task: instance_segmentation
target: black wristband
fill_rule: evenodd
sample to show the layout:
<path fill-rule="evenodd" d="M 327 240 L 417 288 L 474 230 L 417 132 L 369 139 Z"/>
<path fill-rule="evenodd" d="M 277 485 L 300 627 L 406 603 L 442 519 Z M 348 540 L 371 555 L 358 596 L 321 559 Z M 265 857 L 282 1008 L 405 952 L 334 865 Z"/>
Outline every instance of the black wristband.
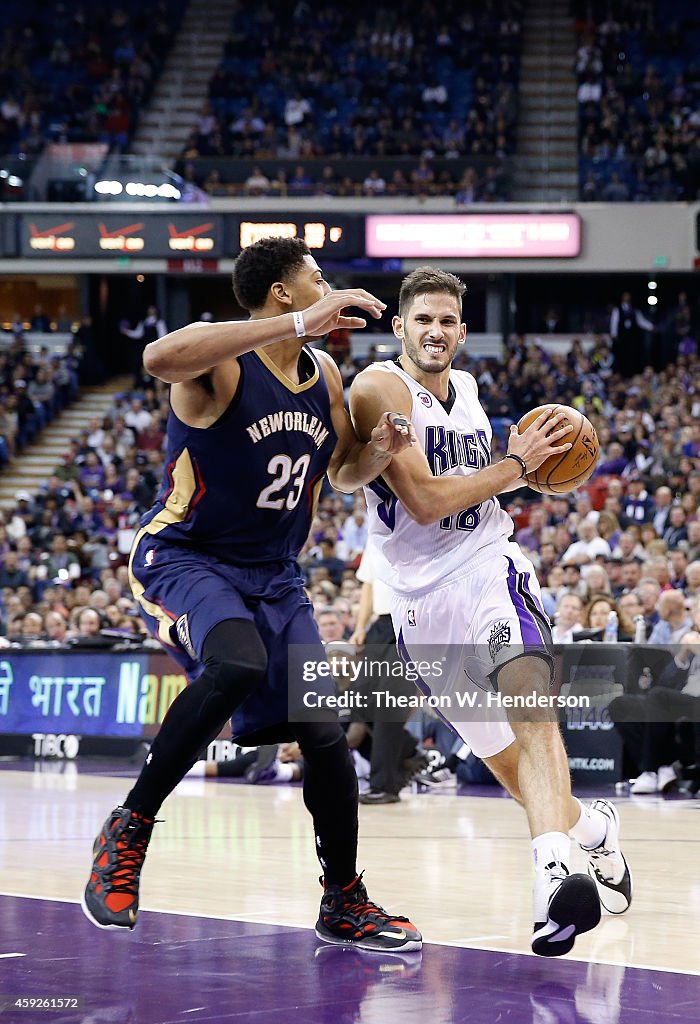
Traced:
<path fill-rule="evenodd" d="M 527 476 L 527 472 L 526 465 L 524 461 L 521 457 L 514 453 L 508 453 L 505 457 L 506 459 L 509 458 L 514 460 L 520 465 L 521 469 L 521 478 L 525 478 Z"/>

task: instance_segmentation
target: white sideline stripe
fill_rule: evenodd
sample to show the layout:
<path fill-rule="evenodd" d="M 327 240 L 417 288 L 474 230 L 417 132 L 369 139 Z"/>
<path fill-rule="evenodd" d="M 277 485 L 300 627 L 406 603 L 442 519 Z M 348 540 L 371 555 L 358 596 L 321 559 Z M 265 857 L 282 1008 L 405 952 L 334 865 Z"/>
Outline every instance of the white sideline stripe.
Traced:
<path fill-rule="evenodd" d="M 153 907 L 146 909 L 142 907 L 139 913 L 154 913 L 234 922 L 238 921 L 257 924 L 308 930 L 314 930 L 304 926 L 268 921 L 252 914 L 224 915 L 186 911 L 176 911 Z M 642 963 L 631 964 L 626 961 L 600 958 L 568 957 L 570 961 L 620 966 L 634 970 L 648 970 L 666 973 L 700 977 L 700 969 L 686 969 Z M 471 948 L 477 951 L 496 952 L 520 956 L 528 956 L 542 960 L 530 950 L 516 950 L 502 946 L 469 946 L 470 938 L 450 941 L 434 940 L 424 940 L 424 945 L 436 945 L 451 948 Z M 26 893 L 11 892 L 0 890 L 0 897 L 4 896 L 64 903 L 80 906 L 79 900 L 62 897 L 47 897 Z"/>

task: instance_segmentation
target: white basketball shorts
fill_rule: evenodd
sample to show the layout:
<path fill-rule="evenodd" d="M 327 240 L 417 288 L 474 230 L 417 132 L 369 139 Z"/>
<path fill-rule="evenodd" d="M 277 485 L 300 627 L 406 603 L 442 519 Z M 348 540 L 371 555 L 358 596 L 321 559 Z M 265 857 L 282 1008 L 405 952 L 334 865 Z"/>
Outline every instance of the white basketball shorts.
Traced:
<path fill-rule="evenodd" d="M 476 756 L 483 758 L 498 754 L 516 739 L 504 708 L 492 703 L 498 669 L 504 664 L 525 654 L 535 654 L 550 659 L 551 630 L 542 605 L 539 585 L 533 565 L 516 544 L 505 542 L 483 550 L 486 556 L 471 571 L 441 588 L 422 594 L 393 594 L 392 617 L 399 650 L 404 660 L 433 667 L 418 685 L 423 692 L 441 696 L 445 704 L 436 710 L 468 744 Z M 470 699 L 459 694 L 474 693 L 474 704 L 467 703 Z"/>

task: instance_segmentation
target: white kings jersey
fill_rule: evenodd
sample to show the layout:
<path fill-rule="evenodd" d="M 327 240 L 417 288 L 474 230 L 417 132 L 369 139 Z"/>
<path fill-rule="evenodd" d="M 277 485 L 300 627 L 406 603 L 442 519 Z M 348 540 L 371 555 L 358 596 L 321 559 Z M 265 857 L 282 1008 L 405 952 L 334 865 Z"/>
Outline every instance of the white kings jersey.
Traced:
<path fill-rule="evenodd" d="M 377 560 L 377 575 L 397 593 L 417 594 L 437 588 L 468 573 L 493 555 L 490 546 L 508 540 L 515 526 L 495 497 L 428 525 L 420 525 L 411 518 L 385 482 L 380 477 L 364 488 L 369 511 L 370 535 L 380 556 Z M 427 391 L 394 361 L 373 364 L 363 372 L 396 374 L 407 385 L 412 397 L 411 418 L 420 444 L 434 476 L 468 476 L 491 463 L 491 424 L 478 399 L 476 381 L 470 373 L 452 369 L 449 375 L 455 398 L 449 414 L 439 400 Z"/>

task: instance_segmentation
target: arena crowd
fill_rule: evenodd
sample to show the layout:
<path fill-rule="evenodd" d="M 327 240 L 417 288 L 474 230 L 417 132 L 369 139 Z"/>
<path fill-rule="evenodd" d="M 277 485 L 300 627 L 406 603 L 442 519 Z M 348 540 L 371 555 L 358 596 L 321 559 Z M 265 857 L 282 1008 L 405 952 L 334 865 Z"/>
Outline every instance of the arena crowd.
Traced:
<path fill-rule="evenodd" d="M 673 589 L 689 602 L 700 588 L 700 405 L 697 345 L 658 372 L 650 367 L 628 381 L 616 375 L 609 339 L 602 334 L 589 352 L 576 342 L 566 355 L 551 355 L 539 346 L 514 336 L 503 361 L 459 355 L 456 367 L 470 370 L 478 380 L 481 398 L 494 427 L 494 457 L 502 453 L 508 425 L 529 408 L 550 401 L 583 408 L 597 427 L 601 444 L 600 464 L 588 485 L 575 494 L 548 498 L 525 488 L 503 499 L 514 519 L 517 540 L 533 557 L 545 595 L 546 610 L 558 625 L 573 593 L 577 612 L 570 626 L 586 625 L 592 597 L 603 593 L 613 602 L 637 595 L 644 607 L 649 636 L 663 614 L 660 595 Z M 139 634 L 144 631 L 128 586 L 126 564 L 130 540 L 143 512 L 150 507 L 160 483 L 169 391 L 162 382 L 144 376 L 142 390 L 117 396 L 111 414 L 74 439 L 44 487 L 38 493 L 17 492 L 15 506 L 2 513 L 0 528 L 2 631 L 9 642 L 30 643 L 79 635 L 80 630 L 104 627 Z M 361 588 L 355 574 L 368 534 L 363 493 L 348 497 L 325 490 L 301 561 L 315 606 L 339 618 L 344 638 L 352 633 Z M 2 355 L 3 443 L 9 455 L 47 422 L 54 410 L 77 393 L 79 345 L 47 373 L 45 358 L 28 355 L 19 335 Z M 335 353 L 346 388 L 364 364 L 339 352 Z M 632 617 L 620 611 L 621 632 L 629 632 Z M 12 411 L 21 402 L 31 411 L 21 420 Z M 53 388 L 43 390 L 48 375 Z M 82 620 L 85 608 L 94 613 Z"/>

